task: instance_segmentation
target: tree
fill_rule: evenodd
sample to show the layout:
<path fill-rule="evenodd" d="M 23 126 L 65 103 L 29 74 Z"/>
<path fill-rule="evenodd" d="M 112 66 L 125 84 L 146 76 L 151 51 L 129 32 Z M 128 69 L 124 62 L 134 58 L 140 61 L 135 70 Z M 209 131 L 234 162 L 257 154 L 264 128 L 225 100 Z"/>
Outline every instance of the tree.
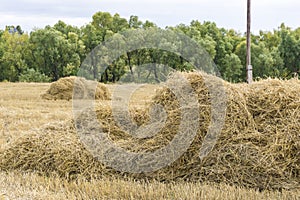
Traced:
<path fill-rule="evenodd" d="M 84 63 L 85 73 L 91 75 L 90 79 L 100 79 L 104 81 L 116 81 L 129 71 L 131 75 L 136 71 L 140 77 L 153 81 L 160 79 L 160 73 L 167 69 L 166 65 L 176 70 L 185 71 L 190 71 L 193 67 L 183 56 L 179 56 L 171 51 L 178 49 L 184 53 L 188 53 L 192 60 L 195 56 L 195 48 L 190 48 L 185 42 L 175 39 L 173 43 L 160 37 L 155 30 L 162 30 L 153 23 L 147 20 L 143 22 L 139 20 L 138 16 L 133 15 L 128 19 L 123 18 L 117 13 L 113 15 L 107 12 L 98 12 L 93 15 L 91 23 L 80 28 L 67 24 L 60 20 L 53 26 L 47 26 L 43 29 L 36 29 L 29 35 L 25 33 L 20 26 L 11 25 L 0 31 L 0 80 L 18 81 L 20 77 L 44 74 L 52 80 L 56 80 L 61 77 L 77 74 L 80 65 Z M 246 70 L 240 67 L 246 65 L 246 36 L 231 29 L 218 28 L 215 22 L 200 22 L 194 19 L 189 25 L 181 24 L 174 27 L 166 27 L 166 30 L 170 30 L 187 35 L 205 50 L 213 60 L 224 79 L 234 82 L 245 81 Z M 258 35 L 251 35 L 251 41 L 252 63 L 255 67 L 253 77 L 290 77 L 300 72 L 300 28 L 293 30 L 282 23 L 277 30 L 264 32 L 260 31 Z M 166 49 L 136 49 L 132 46 L 131 51 L 125 53 L 114 60 L 107 60 L 112 55 L 104 55 L 104 59 L 98 59 L 106 52 L 118 55 L 118 47 L 124 48 L 128 41 L 134 46 L 141 42 L 147 42 L 149 38 L 159 45 L 163 45 Z M 101 43 L 109 41 L 114 36 L 116 52 L 105 49 L 98 51 L 92 51 Z M 142 30 L 146 28 L 150 35 L 130 34 L 129 38 L 123 35 L 128 30 Z M 88 62 L 82 63 L 88 57 Z M 204 63 L 198 64 L 204 67 Z M 202 61 L 207 62 L 209 58 Z M 149 63 L 154 63 L 150 67 Z M 149 70 L 145 70 L 148 66 Z"/>
<path fill-rule="evenodd" d="M 192 21 L 191 24 L 191 26 L 187 26 L 183 24 L 177 26 L 173 29 L 171 30 L 178 31 L 179 31 L 185 34 L 194 40 L 202 47 L 208 52 L 211 57 L 211 59 L 214 59 L 216 55 L 216 46 L 217 44 L 215 40 L 209 35 L 205 33 L 204 34 L 203 27 L 200 22 L 196 21 Z"/>
<path fill-rule="evenodd" d="M 295 36 L 290 29 L 285 27 L 283 23 L 281 26 L 280 34 L 281 42 L 279 45 L 278 49 L 280 53 L 280 55 L 283 60 L 284 64 L 284 68 L 285 68 L 289 71 L 288 76 L 289 76 L 293 73 L 299 73 L 300 71 L 300 40 L 297 40 Z"/>
<path fill-rule="evenodd" d="M 223 78 L 228 81 L 233 82 L 240 82 L 241 80 L 241 75 L 243 67 L 239 58 L 237 55 L 232 53 L 233 54 L 227 54 L 224 59 L 224 69 Z"/>
<path fill-rule="evenodd" d="M 154 23 L 147 20 L 142 24 L 142 28 L 146 29 L 149 28 L 157 27 L 158 26 Z"/>
<path fill-rule="evenodd" d="M 125 18 L 121 18 L 119 14 L 115 14 L 113 17 L 112 21 L 111 30 L 113 33 L 117 33 L 122 31 L 126 31 L 124 30 L 129 29 L 129 25 L 127 20 Z"/>
<path fill-rule="evenodd" d="M 99 78 L 99 66 L 97 66 L 98 62 L 97 58 L 98 58 L 97 52 L 93 51 L 96 47 L 117 33 L 125 30 L 130 28 L 127 19 L 123 18 L 118 14 L 116 14 L 113 16 L 107 12 L 98 12 L 93 15 L 93 21 L 85 27 L 84 26 L 83 31 L 84 35 L 82 39 L 86 47 L 86 54 L 90 53 L 89 58 L 89 62 L 90 71 L 93 75 L 93 79 Z M 113 73 L 114 72 L 119 70 L 112 69 Z M 132 23 L 136 19 L 132 18 Z M 85 65 L 85 69 L 89 68 Z M 112 66 L 109 67 L 112 68 Z"/>
<path fill-rule="evenodd" d="M 64 22 L 60 20 L 53 26 L 53 30 L 54 29 L 62 33 L 67 36 L 70 32 L 76 33 L 78 36 L 80 33 L 80 29 L 75 26 L 68 25 Z"/>
<path fill-rule="evenodd" d="M 18 78 L 21 73 L 27 68 L 27 64 L 26 61 L 28 53 L 29 48 L 29 38 L 27 34 L 25 34 L 21 35 L 17 32 L 10 33 L 7 29 L 3 34 L 1 38 L 0 45 L 0 70 L 1 72 L 0 77 L 0 81 L 6 80 L 13 81 L 18 81 Z"/>
<path fill-rule="evenodd" d="M 52 79 L 43 74 L 38 71 L 35 71 L 35 70 L 31 68 L 27 68 L 24 72 L 20 74 L 19 79 L 20 82 L 48 82 Z"/>
<path fill-rule="evenodd" d="M 71 75 L 75 75 L 80 65 L 80 54 L 79 52 L 83 50 L 82 43 L 78 40 L 78 36 L 74 33 L 70 32 L 67 36 L 51 27 L 47 27 L 44 29 L 39 29 L 31 33 L 30 40 L 31 47 L 33 60 L 34 60 L 33 65 L 36 70 L 40 71 L 46 75 L 52 78 L 53 81 L 57 80 L 61 77 Z M 69 66 L 73 66 L 74 68 L 72 71 L 63 69 Z"/>
<path fill-rule="evenodd" d="M 130 18 L 128 22 L 129 26 L 129 28 L 138 29 L 136 28 L 141 28 L 143 23 L 138 18 L 138 16 L 136 16 L 132 15 L 131 17 L 130 15 Z"/>
<path fill-rule="evenodd" d="M 98 12 L 93 15 L 93 20 L 91 24 L 95 29 L 94 28 L 95 33 L 100 40 L 100 42 L 102 42 L 109 37 L 113 35 L 112 29 L 113 25 L 113 18 L 110 13 L 106 12 Z"/>
<path fill-rule="evenodd" d="M 256 44 L 255 42 L 252 42 L 251 49 L 251 63 L 255 66 L 255 70 L 253 72 L 253 77 L 256 78 L 262 78 L 276 75 L 277 73 L 276 71 L 279 66 L 278 65 L 281 61 L 277 58 L 274 60 L 272 54 L 267 47 L 266 47 L 264 42 L 260 42 Z M 240 59 L 243 66 L 247 65 L 246 64 L 246 41 L 242 41 L 237 47 L 235 52 L 238 56 Z M 246 73 L 244 70 L 242 76 L 246 77 Z M 273 55 L 276 56 L 276 50 L 273 50 Z"/>
<path fill-rule="evenodd" d="M 275 48 L 276 48 L 280 45 L 281 39 L 279 33 L 279 31 L 274 30 L 274 32 L 269 32 L 271 31 L 266 32 L 260 31 L 259 34 L 259 40 L 260 42 L 264 42 L 264 43 L 266 47 L 267 48 L 271 51 Z"/>

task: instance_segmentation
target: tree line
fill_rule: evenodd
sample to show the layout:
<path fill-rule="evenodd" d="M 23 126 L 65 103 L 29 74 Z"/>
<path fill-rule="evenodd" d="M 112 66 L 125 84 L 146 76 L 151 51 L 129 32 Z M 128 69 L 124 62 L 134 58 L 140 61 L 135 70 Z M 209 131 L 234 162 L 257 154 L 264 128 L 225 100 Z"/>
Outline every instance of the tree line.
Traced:
<path fill-rule="evenodd" d="M 145 29 L 158 27 L 155 23 L 149 21 L 141 22 L 137 16 L 132 16 L 128 19 L 123 18 L 118 14 L 112 15 L 106 12 L 98 12 L 93 15 L 91 22 L 81 27 L 69 25 L 62 21 L 58 21 L 55 25 L 40 29 L 36 29 L 29 33 L 25 33 L 20 26 L 6 26 L 5 30 L 0 30 L 0 81 L 9 81 L 13 82 L 22 81 L 49 82 L 57 80 L 62 77 L 76 75 L 82 63 L 88 54 L 97 46 L 108 39 L 126 30 Z M 231 29 L 220 28 L 213 22 L 201 22 L 194 19 L 189 25 L 181 24 L 174 26 L 166 27 L 165 29 L 185 34 L 205 49 L 213 60 L 224 79 L 231 82 L 243 82 L 246 78 L 246 35 Z M 251 45 L 253 72 L 254 78 L 276 77 L 283 78 L 290 78 L 300 71 L 300 28 L 294 30 L 282 24 L 272 31 L 261 31 L 257 34 L 252 36 L 252 47 Z M 116 82 L 126 73 L 131 71 L 134 67 L 138 67 L 148 63 L 166 63 L 175 70 L 191 70 L 191 65 L 182 57 L 157 49 L 139 49 L 125 54 L 109 65 L 105 71 L 99 71 L 97 66 L 92 65 L 91 72 L 93 76 L 103 82 Z M 155 67 L 150 73 L 154 73 L 154 78 L 158 78 Z"/>

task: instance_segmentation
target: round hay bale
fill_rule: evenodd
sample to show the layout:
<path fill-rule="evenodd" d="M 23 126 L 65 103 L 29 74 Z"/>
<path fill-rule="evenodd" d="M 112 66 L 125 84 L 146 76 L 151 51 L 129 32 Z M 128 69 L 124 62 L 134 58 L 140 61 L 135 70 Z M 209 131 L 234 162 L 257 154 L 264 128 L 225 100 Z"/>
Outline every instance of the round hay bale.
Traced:
<path fill-rule="evenodd" d="M 79 77 L 71 76 L 72 77 L 68 77 L 62 78 L 57 81 L 52 83 L 49 88 L 45 93 L 41 95 L 42 98 L 48 100 L 71 100 L 73 97 L 73 93 L 74 89 L 76 89 L 76 93 L 84 96 L 89 98 L 93 98 L 93 97 L 98 100 L 109 100 L 110 98 L 110 93 L 104 83 L 97 83 L 97 86 L 95 90 L 94 87 L 95 82 L 90 80 L 87 80 L 83 78 Z"/>

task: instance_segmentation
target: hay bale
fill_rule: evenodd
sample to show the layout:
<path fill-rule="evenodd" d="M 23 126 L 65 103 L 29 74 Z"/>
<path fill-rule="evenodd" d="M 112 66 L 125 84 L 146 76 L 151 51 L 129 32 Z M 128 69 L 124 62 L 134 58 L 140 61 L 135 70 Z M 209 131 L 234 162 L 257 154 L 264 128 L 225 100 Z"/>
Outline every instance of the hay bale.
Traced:
<path fill-rule="evenodd" d="M 294 131 L 296 131 L 300 128 L 297 123 L 300 119 L 299 105 L 300 101 L 300 95 L 299 91 L 300 87 L 300 81 L 296 79 L 286 80 L 268 79 L 256 82 L 249 86 L 247 97 L 247 102 L 249 110 L 251 113 L 255 122 L 256 122 L 258 131 L 263 133 L 270 132 L 281 132 L 285 134 L 289 134 Z"/>
<path fill-rule="evenodd" d="M 191 146 L 182 156 L 169 166 L 152 173 L 130 174 L 136 178 L 152 178 L 163 181 L 185 180 L 219 182 L 260 189 L 288 189 L 300 187 L 300 151 L 299 100 L 300 84 L 281 81 L 279 85 L 286 85 L 284 89 L 275 87 L 271 90 L 277 91 L 272 93 L 265 89 L 274 86 L 267 81 L 258 82 L 250 86 L 243 84 L 235 85 L 221 81 L 226 89 L 227 101 L 225 124 L 214 148 L 202 161 L 199 157 L 199 152 L 211 122 L 211 99 L 207 85 L 203 78 L 209 79 L 212 85 L 217 84 L 221 80 L 202 74 L 191 73 L 183 75 L 188 79 L 197 95 L 200 106 L 199 111 L 200 126 Z M 161 132 L 149 139 L 138 139 L 130 137 L 128 133 L 124 133 L 114 121 L 110 111 L 106 111 L 104 116 L 103 110 L 98 110 L 98 117 L 102 123 L 105 131 L 114 130 L 109 132 L 110 138 L 122 148 L 135 152 L 152 152 L 167 145 L 176 135 L 181 120 L 179 103 L 174 95 L 167 87 L 157 93 L 153 100 L 153 104 L 159 104 L 164 106 L 169 116 Z M 283 100 L 278 100 L 277 95 Z M 265 113 L 270 113 L 268 118 Z M 143 115 L 147 115 L 145 111 Z"/>
<path fill-rule="evenodd" d="M 259 81 L 250 86 L 245 84 L 230 84 L 215 77 L 197 73 L 183 73 L 195 92 L 199 105 L 198 115 L 199 125 L 196 135 L 187 151 L 174 162 L 167 166 L 154 172 L 137 174 L 126 173 L 124 175 L 139 179 L 155 179 L 161 181 L 171 181 L 182 180 L 224 183 L 251 188 L 264 189 L 287 189 L 300 188 L 300 111 L 300 82 L 296 80 L 287 81 L 277 80 Z M 44 173 L 55 172 L 64 177 L 81 174 L 88 177 L 115 176 L 124 176 L 123 172 L 118 172 L 96 161 L 80 142 L 73 125 L 68 125 L 63 128 L 50 128 L 42 129 L 40 133 L 31 134 L 13 143 L 0 153 L 0 169 L 5 170 L 16 169 L 27 170 L 36 170 Z M 167 145 L 176 136 L 181 120 L 181 110 L 180 103 L 173 92 L 167 88 L 161 88 L 152 100 L 152 105 L 159 104 L 165 108 L 167 117 L 162 129 L 157 134 L 150 138 L 135 138 L 118 126 L 112 114 L 112 109 L 106 105 L 97 109 L 96 113 L 99 122 L 112 141 L 120 147 L 132 152 L 153 152 Z M 220 83 L 226 88 L 226 104 L 225 123 L 214 147 L 210 153 L 201 160 L 199 156 L 200 150 L 212 122 L 212 113 L 212 101 L 209 87 L 220 87 Z M 140 125 L 149 122 L 149 107 L 142 110 L 131 109 L 132 118 Z M 94 131 L 89 114 L 85 112 L 81 117 L 83 123 L 76 126 L 85 126 L 87 134 Z M 178 82 L 173 82 L 177 87 L 184 87 Z M 188 101 L 186 107 L 190 106 Z"/>
<path fill-rule="evenodd" d="M 105 84 L 99 83 L 97 83 L 96 91 L 95 92 L 93 86 L 95 82 L 79 77 L 71 76 L 72 77 L 67 77 L 59 79 L 58 81 L 54 82 L 50 85 L 50 87 L 45 93 L 41 95 L 42 98 L 48 100 L 71 100 L 73 96 L 73 90 L 76 89 L 78 94 L 81 94 L 89 98 L 91 98 L 95 97 L 95 99 L 105 100 L 109 100 L 110 98 L 110 94 Z"/>
<path fill-rule="evenodd" d="M 19 170 L 27 172 L 37 172 L 43 175 L 48 175 L 55 174 L 68 179 L 73 179 L 80 175 L 82 175 L 88 178 L 95 177 L 101 178 L 105 170 L 102 169 L 105 167 L 98 162 L 87 152 L 82 144 L 79 140 L 72 123 L 68 122 L 67 124 L 63 123 L 58 123 L 50 124 L 40 129 L 40 132 L 32 132 L 21 137 L 5 150 L 0 153 L 0 169 L 5 171 L 14 170 Z"/>

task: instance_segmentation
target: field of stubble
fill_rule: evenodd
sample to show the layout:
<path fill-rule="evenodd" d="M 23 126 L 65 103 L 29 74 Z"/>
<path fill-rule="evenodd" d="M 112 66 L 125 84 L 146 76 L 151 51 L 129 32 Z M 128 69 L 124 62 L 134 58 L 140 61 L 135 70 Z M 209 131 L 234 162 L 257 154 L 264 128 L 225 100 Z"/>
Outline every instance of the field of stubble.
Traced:
<path fill-rule="evenodd" d="M 255 190 L 240 188 L 222 184 L 211 184 L 179 182 L 169 183 L 134 181 L 126 181 L 118 179 L 86 180 L 80 178 L 74 181 L 68 181 L 55 176 L 51 177 L 41 176 L 35 173 L 23 173 L 18 171 L 0 172 L 0 200 L 5 199 L 279 199 L 300 199 L 300 191 L 266 191 L 260 192 Z M 47 101 L 40 98 L 40 94 L 46 91 L 50 84 L 24 83 L 0 83 L 0 148 L 17 139 L 22 135 L 27 134 L 51 123 L 69 121 L 72 117 L 72 102 L 63 100 L 53 101 Z M 145 91 L 141 91 L 136 97 L 138 100 L 149 97 L 149 92 L 145 87 Z M 149 86 L 149 90 L 153 90 L 153 86 Z"/>

